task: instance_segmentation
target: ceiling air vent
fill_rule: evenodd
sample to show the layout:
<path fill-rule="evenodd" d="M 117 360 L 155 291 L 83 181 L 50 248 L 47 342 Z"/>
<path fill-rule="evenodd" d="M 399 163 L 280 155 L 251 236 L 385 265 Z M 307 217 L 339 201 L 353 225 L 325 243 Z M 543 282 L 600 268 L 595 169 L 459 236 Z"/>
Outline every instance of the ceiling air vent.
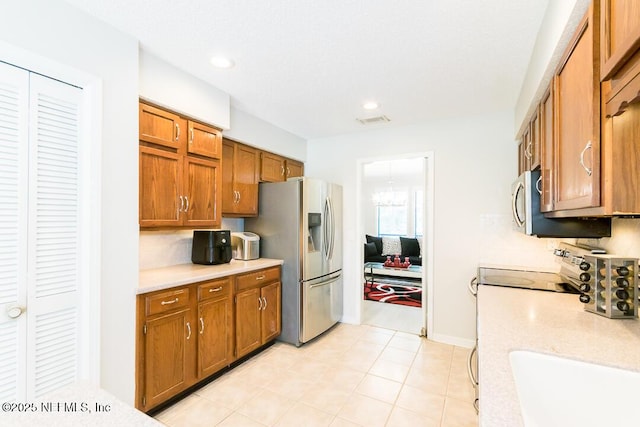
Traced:
<path fill-rule="evenodd" d="M 390 122 L 390 119 L 386 116 L 384 115 L 379 116 L 366 118 L 357 118 L 357 119 L 360 123 L 364 125 L 377 123 Z"/>

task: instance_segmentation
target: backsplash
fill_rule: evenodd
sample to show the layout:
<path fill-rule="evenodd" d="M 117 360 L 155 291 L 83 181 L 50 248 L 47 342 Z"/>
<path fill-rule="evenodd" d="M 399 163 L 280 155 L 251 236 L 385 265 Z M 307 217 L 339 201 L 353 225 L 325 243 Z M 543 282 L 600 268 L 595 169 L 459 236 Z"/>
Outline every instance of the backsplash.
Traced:
<path fill-rule="evenodd" d="M 485 214 L 480 217 L 480 223 L 481 237 L 478 241 L 479 264 L 488 265 L 504 265 L 525 267 L 545 271 L 559 271 L 560 266 L 552 251 L 557 247 L 561 239 L 549 238 L 540 238 L 528 236 L 513 229 L 512 218 L 510 214 Z"/>
<path fill-rule="evenodd" d="M 608 253 L 626 257 L 640 258 L 640 219 L 632 218 L 614 218 L 612 222 L 612 237 L 608 238 L 594 239 L 578 239 L 577 243 L 585 244 L 590 246 L 594 246 L 606 249 Z"/>
<path fill-rule="evenodd" d="M 157 230 L 155 231 L 140 231 L 139 248 L 139 269 L 143 270 L 162 267 L 179 264 L 191 263 L 191 255 L 193 235 L 193 230 Z M 234 231 L 244 231 L 244 219 L 222 218 L 222 225 L 220 229 Z"/>

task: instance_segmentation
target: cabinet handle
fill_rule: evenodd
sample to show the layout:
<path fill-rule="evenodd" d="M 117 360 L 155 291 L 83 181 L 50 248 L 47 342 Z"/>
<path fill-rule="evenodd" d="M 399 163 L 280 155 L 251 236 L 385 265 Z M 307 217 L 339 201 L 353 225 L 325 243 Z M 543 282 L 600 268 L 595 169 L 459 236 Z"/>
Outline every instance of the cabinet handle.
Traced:
<path fill-rule="evenodd" d="M 260 280 L 266 279 L 264 278 L 267 276 L 263 275 L 259 275 L 261 276 L 257 276 L 256 279 L 257 280 L 259 281 Z"/>
<path fill-rule="evenodd" d="M 584 155 L 587 150 L 592 148 L 592 144 L 589 140 L 582 151 L 581 150 L 580 157 L 580 164 L 584 169 L 589 177 L 590 176 L 592 175 L 592 169 L 584 165 Z"/>
<path fill-rule="evenodd" d="M 267 306 L 267 301 L 266 297 L 262 297 L 263 301 L 264 301 L 263 310 L 266 310 Z"/>
<path fill-rule="evenodd" d="M 216 292 L 218 292 L 222 290 L 224 288 L 222 286 L 215 288 L 211 288 L 209 289 L 209 293 Z"/>
<path fill-rule="evenodd" d="M 183 196 L 179 196 L 180 200 L 180 209 L 179 207 L 178 212 L 183 212 L 184 210 L 184 198 Z"/>
<path fill-rule="evenodd" d="M 184 210 L 184 212 L 188 212 L 190 203 L 188 197 L 186 196 L 184 196 L 185 202 L 186 202 L 186 206 Z"/>
<path fill-rule="evenodd" d="M 525 152 L 524 154 L 527 159 L 531 159 L 532 157 L 532 151 L 531 153 L 532 144 L 533 143 L 529 142 L 526 147 Z"/>
<path fill-rule="evenodd" d="M 261 311 L 262 309 L 262 300 L 259 296 L 258 300 L 259 306 L 258 305 L 258 310 Z"/>
<path fill-rule="evenodd" d="M 178 302 L 179 298 L 177 296 L 175 299 L 168 301 L 163 301 L 162 300 L 161 305 L 168 305 L 173 304 L 177 302 Z"/>
<path fill-rule="evenodd" d="M 287 167 L 287 176 L 288 178 L 291 174 L 290 169 L 291 168 Z"/>
<path fill-rule="evenodd" d="M 200 332 L 198 333 L 203 334 L 205 326 L 204 328 L 204 322 L 202 317 L 199 318 L 199 319 L 201 327 Z"/>
<path fill-rule="evenodd" d="M 192 144 L 194 139 L 194 132 L 193 128 L 189 128 L 190 132 L 189 144 Z"/>
<path fill-rule="evenodd" d="M 237 203 L 240 203 L 241 198 L 241 194 L 238 190 L 237 192 Z"/>
<path fill-rule="evenodd" d="M 175 123 L 176 133 L 175 140 L 178 141 L 180 136 L 180 127 L 178 123 Z"/>
<path fill-rule="evenodd" d="M 281 175 L 284 176 L 285 174 L 285 167 L 283 166 L 281 166 Z"/>
<path fill-rule="evenodd" d="M 187 335 L 186 339 L 189 340 L 191 336 L 191 329 L 190 324 L 188 321 L 186 324 L 188 331 L 188 337 Z"/>

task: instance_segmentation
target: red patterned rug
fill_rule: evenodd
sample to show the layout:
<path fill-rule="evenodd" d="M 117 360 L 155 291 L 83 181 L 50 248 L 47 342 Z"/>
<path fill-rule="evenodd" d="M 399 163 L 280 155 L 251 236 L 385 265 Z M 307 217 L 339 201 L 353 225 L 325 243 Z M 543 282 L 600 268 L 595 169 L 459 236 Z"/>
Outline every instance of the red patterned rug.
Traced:
<path fill-rule="evenodd" d="M 368 300 L 402 305 L 416 307 L 421 307 L 422 293 L 422 287 L 408 284 L 386 283 L 374 283 L 367 281 L 364 285 L 364 299 Z"/>

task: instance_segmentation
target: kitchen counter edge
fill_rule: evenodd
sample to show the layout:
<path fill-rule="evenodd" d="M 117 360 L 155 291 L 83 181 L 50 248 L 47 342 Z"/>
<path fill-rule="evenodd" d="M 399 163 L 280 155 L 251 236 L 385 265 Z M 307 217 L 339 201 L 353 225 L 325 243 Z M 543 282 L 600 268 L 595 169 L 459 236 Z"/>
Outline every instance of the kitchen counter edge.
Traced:
<path fill-rule="evenodd" d="M 227 264 L 205 265 L 188 263 L 152 269 L 140 270 L 139 275 L 138 287 L 135 294 L 143 294 L 175 287 L 244 273 L 271 267 L 275 266 L 279 266 L 283 264 L 283 260 L 264 258 L 260 258 L 255 260 L 241 261 L 243 260 L 232 260 Z"/>
<path fill-rule="evenodd" d="M 523 425 L 519 401 L 509 359 L 509 352 L 516 350 L 525 350 L 640 372 L 640 352 L 629 350 L 640 348 L 640 323 L 639 319 L 611 319 L 584 311 L 583 304 L 578 301 L 578 295 L 491 286 L 478 286 L 478 339 L 480 427 L 506 425 L 514 427 Z"/>

